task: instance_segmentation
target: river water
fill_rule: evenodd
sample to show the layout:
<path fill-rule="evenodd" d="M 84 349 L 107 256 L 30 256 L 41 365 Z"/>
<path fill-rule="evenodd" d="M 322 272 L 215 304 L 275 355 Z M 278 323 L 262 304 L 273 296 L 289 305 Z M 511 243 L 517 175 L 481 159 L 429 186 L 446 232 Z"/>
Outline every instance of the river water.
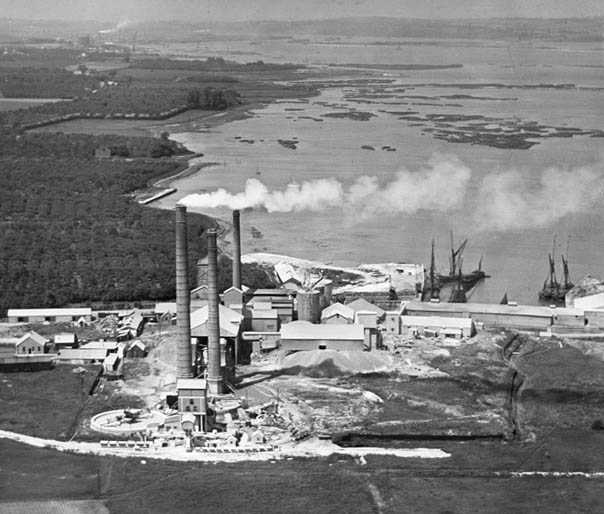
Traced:
<path fill-rule="evenodd" d="M 530 138 L 538 144 L 528 149 L 505 148 L 434 138 L 435 130 L 463 130 L 476 121 L 487 132 L 522 134 L 528 130 L 526 123 L 542 127 L 541 135 L 570 128 L 592 131 L 604 129 L 604 86 L 601 49 L 586 44 L 508 44 L 492 41 L 482 46 L 466 41 L 401 41 L 383 46 L 348 40 L 343 44 L 303 44 L 290 41 L 238 42 L 164 47 L 163 53 L 192 57 L 212 55 L 246 61 L 301 62 L 311 65 L 342 64 L 385 65 L 358 80 L 359 69 L 344 75 L 339 67 L 321 94 L 306 101 L 281 101 L 256 110 L 250 118 L 212 127 L 200 123 L 196 132 L 176 132 L 171 136 L 204 155 L 203 161 L 220 163 L 173 183 L 179 192 L 160 201 L 157 206 L 169 208 L 189 194 L 214 192 L 218 187 L 234 193 L 244 191 L 246 179 L 258 179 L 271 189 L 286 190 L 288 183 L 330 178 L 338 180 L 345 191 L 362 175 L 373 176 L 383 191 L 404 172 L 403 186 L 389 195 L 400 195 L 401 205 L 386 207 L 380 196 L 369 210 L 370 199 L 297 212 L 272 212 L 257 208 L 243 212 L 243 252 L 267 251 L 340 264 L 391 261 L 429 263 L 431 239 L 436 238 L 436 266 L 447 272 L 450 230 L 458 241 L 469 237 L 463 260 L 464 271 L 474 270 L 480 258 L 491 277 L 475 291 L 472 301 L 499 301 L 503 295 L 522 303 L 535 303 L 547 271 L 547 258 L 554 236 L 558 236 L 557 256 L 566 250 L 569 235 L 571 276 L 576 282 L 586 274 L 602 276 L 604 169 L 601 137 L 585 135 Z M 397 69 L 398 64 L 462 64 L 457 68 L 422 70 Z M 229 209 L 192 209 L 229 220 Z M 346 116 L 352 109 L 374 115 L 365 122 Z M 277 139 L 297 140 L 296 150 L 282 146 Z M 470 121 L 442 116 L 483 116 Z"/>

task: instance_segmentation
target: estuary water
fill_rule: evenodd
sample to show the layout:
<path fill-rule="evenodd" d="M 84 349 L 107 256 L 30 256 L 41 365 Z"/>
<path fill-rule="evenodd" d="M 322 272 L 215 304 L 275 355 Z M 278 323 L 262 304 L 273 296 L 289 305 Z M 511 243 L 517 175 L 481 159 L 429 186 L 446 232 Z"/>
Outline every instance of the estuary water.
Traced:
<path fill-rule="evenodd" d="M 431 239 L 435 237 L 437 268 L 448 271 L 449 234 L 452 230 L 457 243 L 468 237 L 463 263 L 464 271 L 472 271 L 483 256 L 483 269 L 492 276 L 474 292 L 471 301 L 499 301 L 503 295 L 522 303 L 535 303 L 547 271 L 547 256 L 557 235 L 557 255 L 566 252 L 569 235 L 571 276 L 576 282 L 586 274 L 602 276 L 604 173 L 601 131 L 604 127 L 604 86 L 601 49 L 583 44 L 509 44 L 501 42 L 429 41 L 394 40 L 387 44 L 349 40 L 342 43 L 278 41 L 239 41 L 214 47 L 212 43 L 162 48 L 167 54 L 203 57 L 212 55 L 244 61 L 255 60 L 255 56 L 269 62 L 304 62 L 321 70 L 322 94 L 307 100 L 280 101 L 252 111 L 250 118 L 216 126 L 200 123 L 194 132 L 180 132 L 176 126 L 172 137 L 205 156 L 200 160 L 217 164 L 173 183 L 179 192 L 158 202 L 159 207 L 172 208 L 175 202 L 191 194 L 209 194 L 220 188 L 232 193 L 242 193 L 249 179 L 261 181 L 269 190 L 287 190 L 289 184 L 332 178 L 343 189 L 342 199 L 312 209 L 273 213 L 261 206 L 243 211 L 243 252 L 267 251 L 340 264 L 398 261 L 429 264 Z M 230 220 L 229 208 L 208 209 L 190 198 L 190 209 Z M 358 195 L 354 185 L 361 176 L 371 176 L 375 194 Z M 400 65 L 462 65 L 443 69 L 407 69 Z M 313 80 L 311 70 L 299 80 Z M 334 65 L 355 64 L 346 69 Z M 278 140 L 294 142 L 288 146 Z"/>

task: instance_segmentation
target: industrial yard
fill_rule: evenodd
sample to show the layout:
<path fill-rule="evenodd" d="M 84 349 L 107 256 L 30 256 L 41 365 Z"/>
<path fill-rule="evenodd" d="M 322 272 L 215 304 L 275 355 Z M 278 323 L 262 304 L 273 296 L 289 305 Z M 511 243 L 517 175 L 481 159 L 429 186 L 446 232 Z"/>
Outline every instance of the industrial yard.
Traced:
<path fill-rule="evenodd" d="M 604 492 L 604 281 L 597 276 L 601 262 L 602 136 L 601 17 L 554 20 L 503 17 L 465 20 L 408 19 L 392 17 L 388 16 L 294 21 L 193 21 L 194 12 L 180 22 L 125 20 L 114 23 L 0 19 L 0 247 L 0 514 L 226 513 L 431 513 L 598 512 Z"/>

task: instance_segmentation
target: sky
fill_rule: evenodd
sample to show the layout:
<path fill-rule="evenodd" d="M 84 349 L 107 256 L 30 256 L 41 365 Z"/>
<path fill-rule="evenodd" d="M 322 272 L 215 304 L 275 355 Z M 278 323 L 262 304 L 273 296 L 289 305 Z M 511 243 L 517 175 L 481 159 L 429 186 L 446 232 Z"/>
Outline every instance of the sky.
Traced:
<path fill-rule="evenodd" d="M 499 17 L 535 17 L 546 18 L 604 16 L 604 0 L 598 0 L 49 0 L 0 0 L 0 18 L 86 20 L 109 21 L 129 20 L 134 21 L 166 20 L 215 21 L 229 21 L 270 19 L 291 20 L 329 18 L 349 16 L 383 16 L 417 18 L 476 18 Z"/>

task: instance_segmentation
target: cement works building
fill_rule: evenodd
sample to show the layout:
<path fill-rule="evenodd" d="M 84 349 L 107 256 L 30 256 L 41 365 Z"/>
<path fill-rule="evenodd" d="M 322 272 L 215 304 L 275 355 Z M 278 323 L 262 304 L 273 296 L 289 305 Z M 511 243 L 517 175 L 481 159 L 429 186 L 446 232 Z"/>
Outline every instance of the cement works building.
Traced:
<path fill-rule="evenodd" d="M 365 343 L 364 327 L 360 325 L 337 324 L 339 325 L 315 324 L 305 321 L 295 321 L 282 326 L 280 334 L 281 338 L 280 345 L 282 349 L 292 351 L 298 351 L 324 349 L 350 351 L 364 351 Z"/>

